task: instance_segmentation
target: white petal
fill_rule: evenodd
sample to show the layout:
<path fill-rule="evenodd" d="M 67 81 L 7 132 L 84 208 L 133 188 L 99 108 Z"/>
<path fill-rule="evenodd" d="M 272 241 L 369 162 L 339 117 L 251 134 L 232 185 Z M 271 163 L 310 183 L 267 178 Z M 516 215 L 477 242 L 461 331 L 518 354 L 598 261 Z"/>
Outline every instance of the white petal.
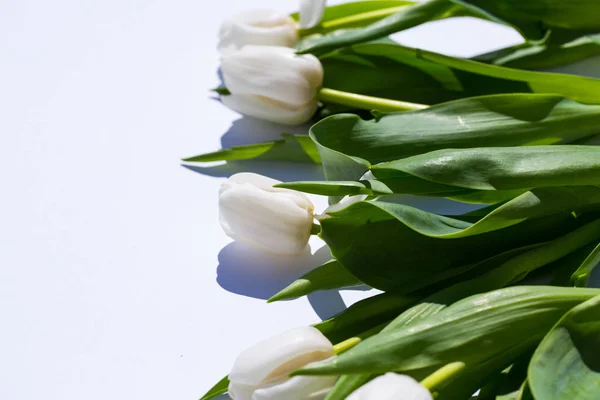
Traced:
<path fill-rule="evenodd" d="M 282 182 L 259 174 L 246 172 L 242 172 L 230 176 L 227 181 L 222 184 L 221 190 L 231 187 L 234 184 L 243 184 L 248 183 L 260 189 L 270 192 L 274 192 L 287 195 L 287 197 L 291 198 L 297 205 L 306 209 L 311 209 L 315 207 L 307 196 L 300 192 L 282 188 L 275 188 L 274 185 L 281 183 Z"/>
<path fill-rule="evenodd" d="M 282 382 L 260 388 L 255 391 L 251 400 L 280 400 L 284 399 L 295 400 L 323 400 L 327 395 L 339 377 L 333 376 L 295 376 Z"/>
<path fill-rule="evenodd" d="M 345 399 L 348 400 L 396 400 L 400 399 L 405 400 L 433 400 L 431 393 L 417 381 L 411 377 L 404 375 L 393 373 L 387 373 L 371 381 L 358 389 Z"/>
<path fill-rule="evenodd" d="M 304 194 L 291 190 L 271 187 L 279 181 L 255 174 L 242 173 L 234 175 L 222 184 L 219 193 L 219 216 L 222 227 L 226 234 L 234 239 L 264 250 L 279 254 L 299 254 L 305 249 L 310 237 L 314 215 L 314 205 Z"/>
<path fill-rule="evenodd" d="M 317 108 L 317 100 L 315 99 L 306 105 L 295 107 L 288 106 L 284 104 L 271 101 L 267 99 L 251 95 L 239 94 L 222 96 L 221 100 L 224 105 L 233 110 L 247 116 L 286 125 L 299 125 L 311 119 Z"/>
<path fill-rule="evenodd" d="M 246 10 L 235 15 L 224 21 L 220 28 L 218 49 L 222 52 L 233 51 L 238 50 L 244 46 L 252 44 L 257 45 L 263 45 L 293 47 L 297 43 L 298 39 L 296 22 L 289 16 L 274 10 L 262 9 Z"/>
<path fill-rule="evenodd" d="M 265 340 L 243 351 L 237 358 L 229 375 L 230 383 L 230 390 L 236 391 L 236 385 L 255 386 L 260 386 L 280 381 L 285 378 L 293 371 L 311 362 L 327 359 L 333 356 L 333 344 L 319 331 L 315 327 L 306 326 L 293 329 L 271 338 Z"/>
<path fill-rule="evenodd" d="M 319 88 L 322 84 L 323 78 L 323 70 L 320 61 L 312 55 L 296 55 L 294 49 L 272 46 L 257 46 L 249 45 L 236 52 L 228 53 L 223 56 L 221 66 L 225 85 L 232 94 L 237 95 L 242 94 L 260 96 L 283 104 L 292 109 L 305 106 L 314 102 Z"/>
<path fill-rule="evenodd" d="M 308 29 L 312 28 L 316 26 L 320 23 L 324 13 L 326 6 L 326 0 L 301 0 L 300 5 L 300 19 L 299 24 L 301 29 Z"/>

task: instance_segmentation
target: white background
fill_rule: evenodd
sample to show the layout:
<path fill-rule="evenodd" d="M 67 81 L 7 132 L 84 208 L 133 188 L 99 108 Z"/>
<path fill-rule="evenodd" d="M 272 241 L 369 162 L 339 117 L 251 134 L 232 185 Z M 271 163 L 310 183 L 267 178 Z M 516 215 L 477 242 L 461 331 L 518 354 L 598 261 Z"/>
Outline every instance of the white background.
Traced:
<path fill-rule="evenodd" d="M 233 243 L 222 233 L 217 220 L 217 193 L 220 182 L 234 171 L 251 170 L 285 180 L 321 178 L 319 167 L 311 166 L 236 163 L 190 170 L 180 165 L 179 159 L 228 146 L 274 139 L 284 128 L 243 118 L 222 106 L 208 90 L 218 84 L 217 71 L 216 34 L 220 22 L 234 11 L 249 6 L 248 1 L 167 0 L 0 0 L 0 296 L 0 399 L 94 400 L 99 399 L 196 399 L 227 372 L 238 352 L 252 343 L 290 327 L 313 323 L 372 293 L 355 291 L 321 293 L 294 301 L 267 305 L 264 300 L 303 272 L 327 259 L 327 252 L 315 238 L 311 254 L 294 260 L 270 258 Z M 397 37 L 402 43 L 466 57 L 518 42 L 520 37 L 508 29 L 477 21 L 454 20 L 406 31 Z M 297 8 L 294 0 L 253 0 L 252 6 L 292 11 Z M 325 208 L 325 199 L 316 199 L 318 210 Z"/>

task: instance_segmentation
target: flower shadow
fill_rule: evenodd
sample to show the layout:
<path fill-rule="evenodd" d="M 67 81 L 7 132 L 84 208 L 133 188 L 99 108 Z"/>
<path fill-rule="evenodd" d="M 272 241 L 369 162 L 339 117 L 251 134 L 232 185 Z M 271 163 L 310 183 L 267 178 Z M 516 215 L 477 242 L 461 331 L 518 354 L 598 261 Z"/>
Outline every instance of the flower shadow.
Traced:
<path fill-rule="evenodd" d="M 236 173 L 243 172 L 252 172 L 282 181 L 319 180 L 325 180 L 323 170 L 320 165 L 305 163 L 282 162 L 266 161 L 233 161 L 213 166 L 182 165 L 185 169 L 204 175 L 215 177 L 228 177 Z"/>
<path fill-rule="evenodd" d="M 302 253 L 296 256 L 283 256 L 269 253 L 247 246 L 242 243 L 235 241 L 224 247 L 218 255 L 219 264 L 217 268 L 217 283 L 224 289 L 230 292 L 245 296 L 264 300 L 268 299 L 298 278 L 316 267 L 332 258 L 326 245 L 312 255 L 309 247 Z"/>
<path fill-rule="evenodd" d="M 309 123 L 296 126 L 281 125 L 276 123 L 245 116 L 233 121 L 227 132 L 221 136 L 221 144 L 223 148 L 228 148 L 234 146 L 246 145 L 269 141 L 277 140 L 281 139 L 281 133 L 300 134 L 307 135 L 311 125 Z"/>

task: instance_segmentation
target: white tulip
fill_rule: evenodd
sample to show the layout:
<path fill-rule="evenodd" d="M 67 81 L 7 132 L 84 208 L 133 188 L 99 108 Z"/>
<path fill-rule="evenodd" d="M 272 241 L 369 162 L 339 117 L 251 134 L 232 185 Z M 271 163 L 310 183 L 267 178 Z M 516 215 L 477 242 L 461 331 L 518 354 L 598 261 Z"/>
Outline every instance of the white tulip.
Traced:
<path fill-rule="evenodd" d="M 219 33 L 219 38 L 218 49 L 221 53 L 238 50 L 247 45 L 264 45 L 293 47 L 298 41 L 297 24 L 290 16 L 274 10 L 262 9 L 254 9 L 245 11 L 234 15 L 222 23 Z"/>
<path fill-rule="evenodd" d="M 346 400 L 434 400 L 428 389 L 423 386 L 417 381 L 411 377 L 394 373 L 388 373 L 374 379 L 353 392 Z"/>
<path fill-rule="evenodd" d="M 308 29 L 312 28 L 316 26 L 320 23 L 324 13 L 326 6 L 326 0 L 301 0 L 300 5 L 300 19 L 299 24 L 301 29 Z"/>
<path fill-rule="evenodd" d="M 338 377 L 325 376 L 321 377 L 300 376 L 288 378 L 291 372 L 310 363 L 327 359 L 334 355 L 332 343 L 316 328 L 308 326 L 293 329 L 258 343 L 242 352 L 237 358 L 229 375 L 230 384 L 228 389 L 230 397 L 236 400 L 278 400 L 282 399 L 299 400 L 323 400 L 331 388 L 335 383 Z"/>
<path fill-rule="evenodd" d="M 307 121 L 314 113 L 317 107 L 317 94 L 323 82 L 323 69 L 319 60 L 312 55 L 296 55 L 293 49 L 275 46 L 259 46 L 249 45 L 236 52 L 223 54 L 221 67 L 224 83 L 231 94 L 222 96 L 221 100 L 228 107 L 243 114 L 257 118 L 290 125 L 299 124 Z"/>
<path fill-rule="evenodd" d="M 252 173 L 239 173 L 233 175 L 225 182 L 221 186 L 219 194 L 219 203 L 220 223 L 226 234 L 234 239 L 255 247 L 278 254 L 298 254 L 305 249 L 311 234 L 313 219 L 314 205 L 304 194 L 291 190 L 272 187 L 280 181 Z"/>

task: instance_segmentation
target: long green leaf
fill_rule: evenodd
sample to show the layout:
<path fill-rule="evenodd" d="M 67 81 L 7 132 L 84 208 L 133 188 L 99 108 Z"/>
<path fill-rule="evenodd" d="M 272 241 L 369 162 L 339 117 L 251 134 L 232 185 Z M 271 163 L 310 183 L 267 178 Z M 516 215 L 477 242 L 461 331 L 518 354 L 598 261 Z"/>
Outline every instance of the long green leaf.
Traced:
<path fill-rule="evenodd" d="M 418 111 L 386 114 L 375 120 L 363 120 L 352 114 L 334 115 L 319 122 L 311 127 L 310 136 L 317 145 L 324 167 L 325 175 L 329 181 L 358 179 L 373 164 L 400 159 L 442 149 L 453 148 L 552 145 L 567 143 L 600 133 L 600 106 L 580 104 L 560 96 L 541 94 L 509 94 L 477 97 L 449 102 Z"/>
<path fill-rule="evenodd" d="M 567 65 L 581 60 L 600 55 L 600 34 L 587 35 L 566 43 L 558 45 L 546 44 L 533 45 L 529 44 L 515 46 L 506 48 L 474 57 L 473 60 L 490 63 L 496 65 L 512 68 L 535 70 L 549 69 L 555 67 Z"/>
<path fill-rule="evenodd" d="M 292 283 L 270 298 L 267 302 L 274 302 L 304 296 L 319 290 L 324 290 L 358 286 L 364 284 L 355 277 L 336 260 L 332 260 L 314 269 Z"/>
<path fill-rule="evenodd" d="M 597 296 L 575 307 L 567 313 L 544 339 L 535 352 L 529 367 L 529 384 L 533 395 L 536 399 L 553 400 L 574 399 L 581 400 L 597 400 L 600 396 L 600 297 Z"/>
<path fill-rule="evenodd" d="M 306 162 L 321 163 L 320 157 L 313 141 L 307 135 L 302 135 L 282 134 L 283 139 L 275 141 L 261 143 L 234 147 L 183 159 L 182 162 L 199 163 L 206 162 L 248 160 L 253 159 L 258 160 L 279 161 Z"/>
<path fill-rule="evenodd" d="M 600 20 L 596 17 L 600 12 L 600 3 L 588 0 L 573 0 L 567 1 L 545 0 L 529 0 L 525 1 L 513 0 L 451 0 L 466 7 L 472 7 L 473 10 L 487 13 L 498 21 L 514 26 L 526 37 L 532 40 L 543 40 L 550 34 L 554 35 L 555 31 L 582 32 L 596 32 L 600 30 Z"/>
<path fill-rule="evenodd" d="M 298 44 L 297 48 L 299 53 L 304 53 L 323 54 L 338 48 L 387 36 L 393 33 L 419 25 L 429 21 L 446 18 L 457 15 L 475 15 L 480 14 L 475 12 L 468 12 L 465 7 L 455 4 L 447 0 L 429 0 L 422 3 L 418 3 L 413 6 L 404 8 L 392 15 L 362 29 L 348 30 L 337 32 L 322 36 L 310 37 Z"/>
<path fill-rule="evenodd" d="M 229 382 L 229 380 L 227 376 L 222 379 L 209 390 L 205 395 L 200 398 L 200 400 L 209 400 L 217 397 L 226 393 L 227 393 Z"/>
<path fill-rule="evenodd" d="M 435 215 L 408 206 L 386 203 L 380 200 L 358 202 L 321 221 L 322 229 L 321 236 L 328 244 L 334 257 L 357 278 L 370 286 L 385 290 L 401 290 L 407 293 L 466 272 L 479 262 L 511 249 L 551 240 L 569 231 L 585 221 L 576 218 L 565 212 L 528 220 L 512 226 L 504 226 L 500 221 L 495 230 L 488 224 L 490 231 L 477 233 L 477 221 L 469 222 L 463 218 L 452 218 Z"/>
<path fill-rule="evenodd" d="M 440 367 L 453 361 L 461 361 L 469 365 L 478 365 L 486 360 L 527 342 L 534 343 L 541 339 L 546 333 L 567 310 L 595 296 L 600 295 L 600 289 L 563 288 L 538 286 L 520 286 L 495 291 L 470 297 L 456 303 L 439 313 L 402 329 L 384 332 L 367 339 L 353 348 L 335 358 L 322 363 L 301 368 L 295 374 L 312 375 L 322 375 L 362 373 L 407 372 Z"/>
<path fill-rule="evenodd" d="M 327 65 L 329 58 L 349 60 L 369 65 L 374 60 L 384 58 L 395 63 L 411 66 L 429 75 L 438 82 L 438 91 L 441 86 L 456 93 L 454 98 L 488 94 L 517 92 L 550 93 L 562 95 L 576 101 L 593 104 L 600 104 L 600 95 L 597 91 L 600 87 L 600 80 L 573 75 L 544 72 L 529 71 L 488 64 L 466 59 L 453 57 L 400 45 L 391 41 L 380 41 L 352 46 L 323 58 L 326 76 L 329 71 Z M 432 84 L 424 82 L 427 89 L 432 90 Z M 404 88 L 391 85 L 390 87 L 400 91 Z M 340 90 L 347 90 L 342 87 L 331 87 Z M 405 96 L 410 94 L 405 89 Z"/>
<path fill-rule="evenodd" d="M 355 1 L 327 6 L 319 25 L 311 29 L 300 32 L 304 35 L 313 34 L 324 34 L 339 29 L 358 28 L 367 26 L 401 10 L 406 7 L 414 5 L 415 1 L 397 0 L 369 0 L 367 1 Z M 294 13 L 290 16 L 296 20 L 299 20 L 299 13 Z"/>
<path fill-rule="evenodd" d="M 352 337 L 356 336 L 377 326 L 390 321 L 398 315 L 422 299 L 424 295 L 406 295 L 389 292 L 391 293 L 383 293 L 357 302 L 341 313 L 329 319 L 314 325 L 318 329 L 333 343 L 337 343 Z"/>
<path fill-rule="evenodd" d="M 447 196 L 458 194 L 467 194 L 471 191 L 511 190 L 546 187 L 600 185 L 600 147 L 573 145 L 509 147 L 440 150 L 395 161 L 374 165 L 366 179 L 358 182 L 343 181 L 337 182 L 310 182 L 286 183 L 279 186 L 317 194 L 336 196 L 362 194 L 372 195 L 393 194 L 429 194 Z"/>

